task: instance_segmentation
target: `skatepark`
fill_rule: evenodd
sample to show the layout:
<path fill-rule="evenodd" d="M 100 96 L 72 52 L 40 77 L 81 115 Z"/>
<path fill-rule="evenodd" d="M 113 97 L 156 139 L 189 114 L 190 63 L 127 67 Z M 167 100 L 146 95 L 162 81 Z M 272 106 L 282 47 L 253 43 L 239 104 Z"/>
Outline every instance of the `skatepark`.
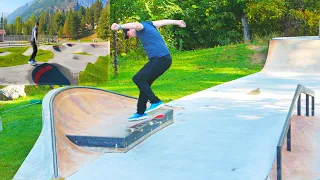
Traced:
<path fill-rule="evenodd" d="M 52 51 L 55 57 L 46 63 L 52 64 L 58 67 L 58 68 L 66 78 L 68 78 L 72 85 L 77 85 L 78 81 L 78 77 L 80 72 L 85 70 L 88 63 L 94 63 L 98 60 L 99 56 L 107 56 L 110 52 L 110 46 L 109 42 L 105 43 L 64 43 L 60 46 L 44 45 L 39 46 L 39 49 Z M 16 84 L 23 85 L 36 85 L 31 76 L 32 72 L 35 68 L 35 66 L 32 66 L 26 62 L 26 64 L 22 65 L 7 67 L 0 67 L 0 84 L 12 85 Z M 32 53 L 32 46 L 22 54 L 29 57 Z M 41 59 L 37 59 L 38 64 L 42 64 Z M 4 55 L 8 55 L 6 54 L 2 53 Z"/>
<path fill-rule="evenodd" d="M 30 179 L 49 179 L 60 178 L 72 180 L 91 179 L 117 179 L 121 180 L 130 179 L 145 180 L 149 179 L 162 180 L 190 179 L 249 180 L 282 179 L 320 179 L 320 137 L 320 118 L 318 117 L 320 85 L 320 57 L 318 51 L 320 47 L 320 37 L 310 37 L 275 38 L 270 41 L 268 56 L 263 70 L 257 73 L 192 94 L 168 103 L 160 111 L 166 115 L 165 123 L 149 127 L 140 132 L 129 133 L 126 128 L 133 123 L 126 119 L 134 109 L 137 101 L 135 98 L 92 87 L 68 87 L 51 90 L 45 97 L 42 104 L 42 131 L 37 141 L 15 176 L 15 180 Z M 68 48 L 82 48 L 67 45 L 62 47 L 52 47 L 55 52 L 55 59 L 63 52 L 70 52 Z M 290 133 L 291 151 L 287 151 L 288 133 Z M 83 67 L 73 67 L 72 72 L 76 72 Z M 63 66 L 68 67 L 70 62 L 61 62 Z M 94 48 L 87 52 L 92 53 Z"/>

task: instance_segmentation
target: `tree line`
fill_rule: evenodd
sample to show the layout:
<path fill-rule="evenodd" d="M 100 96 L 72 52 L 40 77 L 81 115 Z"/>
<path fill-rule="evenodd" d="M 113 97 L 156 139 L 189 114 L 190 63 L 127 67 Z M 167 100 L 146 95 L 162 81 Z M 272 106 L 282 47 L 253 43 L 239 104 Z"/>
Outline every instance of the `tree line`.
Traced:
<path fill-rule="evenodd" d="M 182 29 L 174 26 L 160 29 L 161 33 L 170 47 L 182 50 L 188 50 L 206 48 L 233 43 L 244 42 L 245 34 L 249 40 L 259 37 L 267 36 L 271 34 L 276 34 L 280 36 L 313 36 L 318 35 L 318 27 L 320 16 L 320 0 L 209 0 L 155 0 L 151 1 L 147 0 L 138 0 L 134 1 L 126 0 L 118 0 L 116 1 L 111 1 L 111 20 L 116 23 L 137 22 L 149 20 L 170 19 L 182 19 L 187 23 L 187 28 Z M 126 52 L 133 47 L 138 46 L 135 40 L 124 41 L 120 32 L 117 37 L 119 53 Z"/>
<path fill-rule="evenodd" d="M 49 11 L 42 11 L 39 16 L 32 14 L 28 21 L 23 22 L 20 16 L 16 17 L 14 24 L 8 24 L 6 19 L 2 20 L 1 17 L 1 23 L 4 22 L 7 35 L 31 35 L 32 28 L 34 27 L 36 22 L 39 22 L 39 35 L 53 35 L 62 38 L 76 39 L 83 36 L 87 32 L 91 32 L 95 29 L 97 29 L 97 34 L 99 38 L 104 39 L 108 39 L 110 31 L 110 4 L 107 4 L 104 8 L 101 1 L 97 0 L 92 6 L 88 7 L 80 6 L 80 8 L 76 10 L 70 8 L 68 11 L 61 11 L 57 10 L 53 13 L 49 13 Z"/>

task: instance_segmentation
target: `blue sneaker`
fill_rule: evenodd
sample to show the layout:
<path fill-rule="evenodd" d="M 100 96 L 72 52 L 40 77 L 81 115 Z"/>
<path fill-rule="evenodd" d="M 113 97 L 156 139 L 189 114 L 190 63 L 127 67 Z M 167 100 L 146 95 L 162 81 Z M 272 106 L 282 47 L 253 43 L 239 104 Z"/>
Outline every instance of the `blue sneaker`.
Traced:
<path fill-rule="evenodd" d="M 32 59 L 33 60 L 29 60 L 28 63 L 31 64 L 36 64 L 37 62 L 36 61 Z"/>
<path fill-rule="evenodd" d="M 164 106 L 164 103 L 160 101 L 161 102 L 151 104 L 151 106 L 144 112 L 147 113 L 148 113 L 155 110 L 160 108 Z"/>
<path fill-rule="evenodd" d="M 135 113 L 132 117 L 128 118 L 128 121 L 132 121 L 143 120 L 148 118 L 148 114 L 146 113 L 145 113 L 141 115 L 137 113 Z"/>

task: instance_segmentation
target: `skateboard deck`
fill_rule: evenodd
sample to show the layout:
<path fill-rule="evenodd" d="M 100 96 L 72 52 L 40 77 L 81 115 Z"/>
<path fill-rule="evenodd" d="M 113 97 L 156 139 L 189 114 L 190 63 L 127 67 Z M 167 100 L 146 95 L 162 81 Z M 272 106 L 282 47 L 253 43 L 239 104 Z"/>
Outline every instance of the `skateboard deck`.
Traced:
<path fill-rule="evenodd" d="M 35 66 L 36 67 L 40 65 L 41 64 L 36 63 L 34 64 L 30 64 L 31 66 Z"/>
<path fill-rule="evenodd" d="M 139 131 L 141 132 L 143 131 L 143 127 L 147 125 L 148 125 L 152 126 L 155 122 L 156 123 L 162 124 L 162 121 L 160 120 L 164 119 L 165 115 L 165 114 L 160 113 L 162 114 L 158 114 L 154 116 L 153 117 L 146 120 L 143 120 L 133 125 L 128 127 L 128 130 L 131 132 Z"/>

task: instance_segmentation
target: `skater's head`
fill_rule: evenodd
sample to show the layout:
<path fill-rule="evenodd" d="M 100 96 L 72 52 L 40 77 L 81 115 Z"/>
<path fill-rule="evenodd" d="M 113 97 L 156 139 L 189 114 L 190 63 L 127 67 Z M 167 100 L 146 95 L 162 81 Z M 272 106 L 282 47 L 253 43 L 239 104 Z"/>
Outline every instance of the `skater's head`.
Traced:
<path fill-rule="evenodd" d="M 124 34 L 125 38 L 126 39 L 131 38 L 135 38 L 136 36 L 136 30 L 134 29 L 123 29 Z"/>
<path fill-rule="evenodd" d="M 37 28 L 39 26 L 39 22 L 36 22 L 35 25 Z"/>

